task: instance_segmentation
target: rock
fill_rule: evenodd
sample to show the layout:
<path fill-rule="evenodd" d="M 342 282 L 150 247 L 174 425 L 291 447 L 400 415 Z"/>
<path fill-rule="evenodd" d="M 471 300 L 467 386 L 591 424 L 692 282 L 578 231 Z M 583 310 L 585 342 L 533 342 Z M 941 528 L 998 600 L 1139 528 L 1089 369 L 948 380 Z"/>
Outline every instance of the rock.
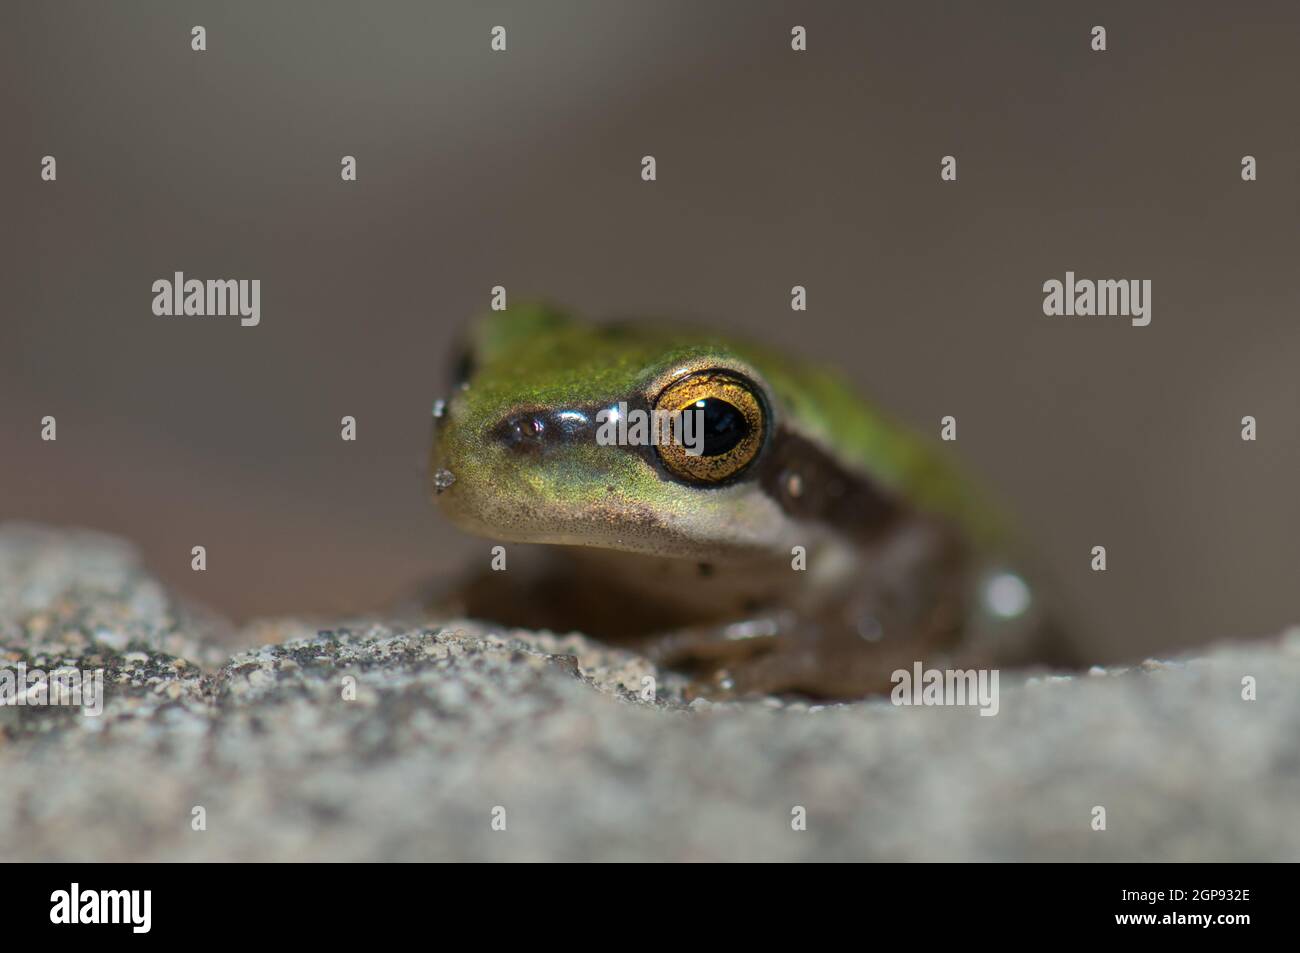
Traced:
<path fill-rule="evenodd" d="M 197 664 L 220 664 L 225 654 L 213 643 L 227 634 L 225 622 L 195 606 L 183 606 L 141 568 L 138 555 L 130 545 L 113 537 L 86 531 L 59 531 L 28 524 L 7 523 L 0 525 L 0 645 L 11 645 L 38 656 L 65 654 L 72 658 L 96 648 L 118 653 L 132 646 L 175 656 Z"/>
<path fill-rule="evenodd" d="M 730 860 L 1300 860 L 1300 748 L 1300 635 L 1222 648 L 1204 657 L 1090 671 L 1075 677 L 1002 676 L 998 716 L 982 718 L 974 708 L 894 707 L 886 698 L 828 707 L 772 698 L 732 704 L 685 703 L 682 680 L 637 656 L 576 636 L 503 630 L 464 620 L 341 620 L 324 626 L 291 619 L 258 622 L 243 634 L 272 644 L 224 657 L 219 621 L 183 608 L 142 569 L 131 547 L 107 537 L 20 526 L 0 527 L 0 668 L 103 668 L 106 700 L 98 718 L 55 707 L 0 708 L 0 860 Z M 1241 699 L 1245 675 L 1257 679 L 1258 701 Z M 1106 831 L 1091 830 L 1094 806 L 1106 808 Z M 807 830 L 791 830 L 795 806 L 806 809 Z M 657 679 L 655 700 L 641 697 L 645 677 Z"/>

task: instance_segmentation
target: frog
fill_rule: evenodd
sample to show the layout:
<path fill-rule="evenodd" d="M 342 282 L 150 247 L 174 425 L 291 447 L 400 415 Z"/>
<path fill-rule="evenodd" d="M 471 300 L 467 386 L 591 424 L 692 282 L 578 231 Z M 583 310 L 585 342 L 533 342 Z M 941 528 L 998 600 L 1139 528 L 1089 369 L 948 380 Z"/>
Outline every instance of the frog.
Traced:
<path fill-rule="evenodd" d="M 919 661 L 929 669 L 1070 665 L 1074 653 L 1017 530 L 938 442 L 901 423 L 858 394 L 842 373 L 772 347 L 687 322 L 644 317 L 591 323 L 544 301 L 488 312 L 471 322 L 453 363 L 451 395 L 434 403 L 429 489 L 437 506 L 460 530 L 495 541 L 493 552 L 513 560 L 476 574 L 446 603 L 462 614 L 508 625 L 585 635 L 638 653 L 658 666 L 686 676 L 689 696 L 717 699 L 780 696 L 843 701 L 885 694 Z M 599 439 L 612 414 L 695 414 L 700 427 L 694 442 Z"/>

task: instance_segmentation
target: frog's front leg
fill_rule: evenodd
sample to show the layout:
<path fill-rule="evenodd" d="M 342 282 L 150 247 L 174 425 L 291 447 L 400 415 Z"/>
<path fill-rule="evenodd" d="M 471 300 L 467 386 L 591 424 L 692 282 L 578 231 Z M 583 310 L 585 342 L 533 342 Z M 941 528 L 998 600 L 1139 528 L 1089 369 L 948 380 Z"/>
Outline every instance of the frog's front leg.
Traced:
<path fill-rule="evenodd" d="M 952 660 L 967 612 L 969 567 L 961 541 L 943 524 L 917 520 L 901 526 L 867 554 L 853 592 L 802 610 L 772 610 L 737 623 L 693 626 L 657 637 L 643 649 L 652 660 L 695 676 L 697 693 L 711 697 L 795 693 L 824 698 L 852 698 L 889 691 L 894 672 L 911 669 L 917 660 L 929 665 Z"/>
<path fill-rule="evenodd" d="M 931 666 L 952 654 L 932 640 L 913 637 L 872 641 L 837 624 L 784 612 L 726 625 L 693 627 L 668 633 L 651 641 L 643 650 L 655 662 L 692 675 L 691 693 L 698 697 L 721 699 L 758 695 L 797 694 L 829 699 L 848 699 L 889 692 L 895 671 L 910 670 L 917 659 Z"/>

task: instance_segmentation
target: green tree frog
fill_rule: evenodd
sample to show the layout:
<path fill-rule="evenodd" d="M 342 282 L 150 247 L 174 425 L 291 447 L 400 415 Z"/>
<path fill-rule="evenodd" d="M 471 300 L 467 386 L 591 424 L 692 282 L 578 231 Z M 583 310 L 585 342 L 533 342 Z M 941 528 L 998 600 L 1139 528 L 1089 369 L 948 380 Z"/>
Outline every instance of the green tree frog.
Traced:
<path fill-rule="evenodd" d="M 435 404 L 431 472 L 433 497 L 460 528 L 504 544 L 545 544 L 528 559 L 517 558 L 467 585 L 456 604 L 463 612 L 503 623 L 577 631 L 639 650 L 659 664 L 687 672 L 699 692 L 715 698 L 774 692 L 843 699 L 889 691 L 893 674 L 923 661 L 929 668 L 1064 662 L 1064 644 L 1000 519 L 931 442 L 895 423 L 858 398 L 837 374 L 751 343 L 657 320 L 594 325 L 536 303 L 488 314 L 472 325 L 456 367 L 453 396 Z M 599 427 L 615 409 L 702 413 L 702 447 L 671 442 L 610 444 L 597 439 Z"/>

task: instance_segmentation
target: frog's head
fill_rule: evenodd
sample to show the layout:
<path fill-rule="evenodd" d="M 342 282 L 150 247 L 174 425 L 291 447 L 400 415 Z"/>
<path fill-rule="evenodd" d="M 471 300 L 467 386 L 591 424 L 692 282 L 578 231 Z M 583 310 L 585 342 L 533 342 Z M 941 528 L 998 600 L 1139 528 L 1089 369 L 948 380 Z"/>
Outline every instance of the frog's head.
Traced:
<path fill-rule="evenodd" d="M 782 405 L 756 366 L 723 341 L 673 327 L 639 323 L 592 326 L 537 304 L 490 314 L 474 324 L 456 364 L 454 394 L 436 405 L 431 473 L 437 502 L 462 529 L 499 540 L 600 547 L 637 553 L 710 560 L 788 553 L 794 520 L 773 494 L 773 445 Z M 635 441 L 634 428 L 626 428 L 619 442 L 619 407 L 632 419 L 634 412 L 695 413 L 696 428 L 676 432 L 683 438 L 653 445 Z"/>

